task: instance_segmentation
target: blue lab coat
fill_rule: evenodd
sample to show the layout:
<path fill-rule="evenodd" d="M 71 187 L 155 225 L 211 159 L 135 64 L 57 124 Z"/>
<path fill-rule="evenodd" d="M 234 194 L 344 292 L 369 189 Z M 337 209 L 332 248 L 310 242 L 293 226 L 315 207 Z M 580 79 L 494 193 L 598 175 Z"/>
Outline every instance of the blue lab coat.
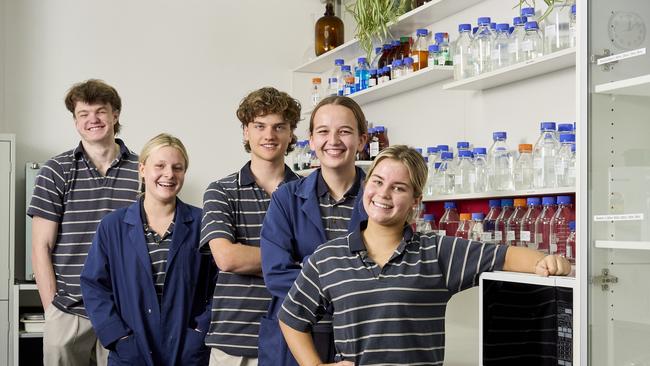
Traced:
<path fill-rule="evenodd" d="M 210 256 L 201 255 L 198 250 L 201 219 L 201 209 L 188 205 L 177 199 L 174 228 L 168 258 L 163 297 L 160 305 L 154 286 L 151 261 L 148 251 L 138 202 L 109 214 L 100 222 L 81 275 L 81 288 L 85 305 L 98 339 L 110 351 L 108 365 L 208 365 L 209 350 L 204 344 L 204 338 L 210 322 L 210 306 L 216 271 Z"/>
<path fill-rule="evenodd" d="M 316 171 L 305 178 L 282 185 L 273 193 L 270 204 L 263 223 L 260 242 L 262 267 L 265 283 L 272 296 L 268 312 L 261 320 L 259 338 L 258 353 L 260 366 L 284 366 L 297 365 L 282 335 L 277 318 L 277 314 L 285 297 L 302 269 L 302 265 L 319 245 L 327 241 L 322 221 L 317 193 L 318 175 L 320 171 Z M 360 221 L 368 218 L 362 205 L 363 189 L 362 183 L 355 201 L 353 213 L 348 228 L 349 232 L 357 227 Z M 314 328 L 313 333 L 326 333 L 325 339 L 331 332 L 331 324 Z M 366 176 L 361 169 L 356 168 L 362 179 Z"/>

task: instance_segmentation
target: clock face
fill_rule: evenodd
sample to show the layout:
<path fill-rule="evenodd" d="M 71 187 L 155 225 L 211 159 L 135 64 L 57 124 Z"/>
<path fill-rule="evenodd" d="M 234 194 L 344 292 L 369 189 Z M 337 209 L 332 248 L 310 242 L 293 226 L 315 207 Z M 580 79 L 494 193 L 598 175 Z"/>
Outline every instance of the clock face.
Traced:
<path fill-rule="evenodd" d="M 645 41 L 646 35 L 646 28 L 645 23 L 639 14 L 632 12 L 613 12 L 609 19 L 608 28 L 608 33 L 611 41 L 615 47 L 625 50 L 630 50 L 638 48 Z"/>

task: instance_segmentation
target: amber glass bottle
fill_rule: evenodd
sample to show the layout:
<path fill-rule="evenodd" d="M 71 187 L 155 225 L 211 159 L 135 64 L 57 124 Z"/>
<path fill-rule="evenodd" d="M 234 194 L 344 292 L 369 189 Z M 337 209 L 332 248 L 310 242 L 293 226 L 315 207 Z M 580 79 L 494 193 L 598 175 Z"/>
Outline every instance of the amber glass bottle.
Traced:
<path fill-rule="evenodd" d="M 326 6 L 326 10 L 323 17 L 317 20 L 315 27 L 315 53 L 317 57 L 324 53 L 331 50 L 344 43 L 344 26 L 342 20 L 334 15 L 334 9 L 333 0 L 328 0 Z"/>

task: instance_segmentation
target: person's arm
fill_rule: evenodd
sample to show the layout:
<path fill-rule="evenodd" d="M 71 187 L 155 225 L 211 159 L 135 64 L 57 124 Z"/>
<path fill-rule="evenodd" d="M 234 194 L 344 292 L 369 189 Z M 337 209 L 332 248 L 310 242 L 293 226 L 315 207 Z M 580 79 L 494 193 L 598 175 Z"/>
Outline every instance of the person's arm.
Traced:
<path fill-rule="evenodd" d="M 336 363 L 323 364 L 316 350 L 311 333 L 309 332 L 302 332 L 292 328 L 280 320 L 279 324 L 284 337 L 294 357 L 300 366 L 354 366 L 354 363 L 347 361 L 343 361 Z"/>
<path fill-rule="evenodd" d="M 51 257 L 51 253 L 55 245 L 59 226 L 58 222 L 53 221 L 34 215 L 32 223 L 32 265 L 40 298 L 44 309 L 47 309 L 51 304 L 54 298 L 56 291 L 56 280 Z"/>
<path fill-rule="evenodd" d="M 260 248 L 246 245 L 238 243 L 234 243 L 227 239 L 223 238 L 216 238 L 209 241 L 209 247 L 216 264 L 221 271 L 249 275 L 262 276 Z"/>
<path fill-rule="evenodd" d="M 556 255 L 546 255 L 530 248 L 518 247 L 509 246 L 507 250 L 503 270 L 517 272 L 534 273 L 542 276 L 557 275 L 568 275 L 571 271 L 571 265 L 566 258 Z"/>

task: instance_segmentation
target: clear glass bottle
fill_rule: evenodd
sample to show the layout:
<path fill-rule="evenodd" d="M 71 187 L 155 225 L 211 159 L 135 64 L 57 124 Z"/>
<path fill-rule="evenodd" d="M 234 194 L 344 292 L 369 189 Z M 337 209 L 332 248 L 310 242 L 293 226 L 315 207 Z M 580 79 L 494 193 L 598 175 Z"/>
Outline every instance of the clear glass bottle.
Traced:
<path fill-rule="evenodd" d="M 533 148 L 532 144 L 520 144 L 518 148 L 519 156 L 514 168 L 514 184 L 516 190 L 525 190 L 533 188 L 533 157 L 532 152 Z"/>
<path fill-rule="evenodd" d="M 379 79 L 379 84 L 382 84 L 387 82 L 391 80 L 391 68 L 390 68 L 387 66 L 386 66 L 382 68 L 382 71 L 381 76 L 377 79 Z"/>
<path fill-rule="evenodd" d="M 555 197 L 542 197 L 542 210 L 535 223 L 535 243 L 534 245 L 537 250 L 547 254 L 549 253 L 551 232 L 550 229 L 550 223 L 555 213 L 556 209 L 555 205 L 556 201 Z"/>
<path fill-rule="evenodd" d="M 412 47 L 411 56 L 413 60 L 413 71 L 417 71 L 426 68 L 428 65 L 428 35 L 429 33 L 427 29 L 416 29 L 416 39 Z"/>
<path fill-rule="evenodd" d="M 576 255 L 576 222 L 572 220 L 569 224 L 569 229 L 570 233 L 567 239 L 566 244 L 566 257 L 569 262 L 573 264 L 575 263 Z"/>
<path fill-rule="evenodd" d="M 333 0 L 327 0 L 325 14 L 315 22 L 315 54 L 318 56 L 335 48 L 344 43 L 344 25 L 342 20 L 335 15 Z"/>
<path fill-rule="evenodd" d="M 329 90 L 336 89 L 336 95 L 342 96 L 344 91 L 343 72 L 342 67 L 344 64 L 344 59 L 335 59 L 335 65 L 334 70 L 331 77 L 330 77 L 332 85 L 329 86 Z"/>
<path fill-rule="evenodd" d="M 505 223 L 506 231 L 506 237 L 505 241 L 507 245 L 516 246 L 520 242 L 520 238 L 521 222 L 527 210 L 526 203 L 526 199 L 518 198 L 514 200 L 514 211 L 506 221 Z"/>
<path fill-rule="evenodd" d="M 522 45 L 526 33 L 525 29 L 526 17 L 514 17 L 513 20 L 514 28 L 510 36 L 509 52 L 510 54 L 510 64 L 513 65 L 517 63 L 525 61 L 524 51 Z"/>
<path fill-rule="evenodd" d="M 540 189 L 543 188 L 552 188 L 556 187 L 555 163 L 559 147 L 559 143 L 556 138 L 556 126 L 555 122 L 542 122 L 540 126 L 540 135 L 534 147 L 533 154 L 534 182 L 533 182 L 534 188 Z"/>
<path fill-rule="evenodd" d="M 497 199 L 490 199 L 489 202 L 489 211 L 484 220 L 484 232 L 481 241 L 488 243 L 495 243 L 496 220 L 497 220 L 500 214 L 501 210 L 501 200 Z"/>
<path fill-rule="evenodd" d="M 403 76 L 407 76 L 413 73 L 414 71 L 414 67 L 413 58 L 409 56 L 409 57 L 404 58 L 403 63 Z"/>
<path fill-rule="evenodd" d="M 402 60 L 394 60 L 392 64 L 391 75 L 391 80 L 399 79 L 399 78 L 403 77 L 403 71 Z"/>
<path fill-rule="evenodd" d="M 449 201 L 444 203 L 444 208 L 445 210 L 439 222 L 438 229 L 439 235 L 444 236 L 454 236 L 458 229 L 460 218 L 456 208 L 456 203 Z"/>
<path fill-rule="evenodd" d="M 484 235 L 484 227 L 483 222 L 485 215 L 482 213 L 472 213 L 471 218 L 472 218 L 472 222 L 469 237 L 470 240 L 481 241 Z"/>
<path fill-rule="evenodd" d="M 573 176 L 571 176 L 569 171 L 571 167 L 571 164 L 575 164 L 575 158 L 572 149 L 575 143 L 575 135 L 568 133 L 560 134 L 560 148 L 555 161 L 555 167 L 556 187 L 575 187 L 575 167 L 573 167 Z"/>
<path fill-rule="evenodd" d="M 465 239 L 469 239 L 469 234 L 471 230 L 472 224 L 472 218 L 470 213 L 461 213 L 460 216 L 460 223 L 456 232 L 454 236 Z"/>
<path fill-rule="evenodd" d="M 429 57 L 428 61 L 428 65 L 431 66 L 437 66 L 438 64 L 439 51 L 439 47 L 437 44 L 433 44 L 428 46 L 428 57 Z"/>
<path fill-rule="evenodd" d="M 370 75 L 368 83 L 368 87 L 370 88 L 374 87 L 378 85 L 378 70 L 376 69 L 370 69 L 369 72 Z"/>
<path fill-rule="evenodd" d="M 376 130 L 374 127 L 368 129 L 369 151 L 369 155 L 371 160 L 375 159 L 379 153 L 379 139 L 376 132 Z"/>
<path fill-rule="evenodd" d="M 435 225 L 434 218 L 434 214 L 427 214 L 425 213 L 422 217 L 418 224 L 415 230 L 421 233 L 429 233 L 435 230 L 433 228 Z"/>
<path fill-rule="evenodd" d="M 433 168 L 432 172 L 428 176 L 427 188 L 427 194 L 431 196 L 440 195 L 440 188 L 442 185 L 442 177 L 439 173 L 439 168 L 442 162 L 435 162 Z"/>
<path fill-rule="evenodd" d="M 473 75 L 479 75 L 491 71 L 491 52 L 493 47 L 494 35 L 490 28 L 490 17 L 480 17 L 478 20 L 478 29 L 472 40 L 471 47 L 472 60 L 474 65 Z"/>
<path fill-rule="evenodd" d="M 444 32 L 435 33 L 435 41 L 439 48 L 438 59 L 437 65 L 452 66 L 453 64 L 449 42 L 449 37 L 448 33 Z"/>
<path fill-rule="evenodd" d="M 513 190 L 513 165 L 512 154 L 511 154 L 507 144 L 507 133 L 502 131 L 493 133 L 493 145 L 489 148 L 487 157 L 488 161 L 488 174 L 489 178 L 488 182 L 490 190 L 498 191 Z"/>
<path fill-rule="evenodd" d="M 459 159 L 455 174 L 454 189 L 454 194 L 460 194 L 473 193 L 473 189 L 476 179 L 476 174 L 474 165 L 472 163 L 472 152 L 468 150 L 460 150 L 458 153 Z"/>
<path fill-rule="evenodd" d="M 569 226 L 569 222 L 575 221 L 575 216 L 572 205 L 572 200 L 570 196 L 558 196 L 557 199 L 558 207 L 550 224 L 551 239 L 550 246 L 550 254 L 558 254 L 567 257 L 566 244 L 570 233 Z"/>
<path fill-rule="evenodd" d="M 569 47 L 570 41 L 570 30 L 571 4 L 566 0 L 555 0 L 549 13 L 544 20 L 544 53 L 549 54 Z"/>
<path fill-rule="evenodd" d="M 483 147 L 473 148 L 473 156 L 474 154 L 473 164 L 475 172 L 475 178 L 474 185 L 472 191 L 476 193 L 481 193 L 487 191 L 488 181 L 488 169 L 486 148 Z"/>
<path fill-rule="evenodd" d="M 509 23 L 499 23 L 496 28 L 496 36 L 493 44 L 493 48 L 491 52 L 491 60 L 492 64 L 491 69 L 494 70 L 504 67 L 508 66 L 510 63 L 509 44 L 511 43 L 509 33 Z"/>
<path fill-rule="evenodd" d="M 367 89 L 370 75 L 369 72 L 369 68 L 366 57 L 359 57 L 357 61 L 357 65 L 355 68 L 355 92 L 361 91 Z"/>
<path fill-rule="evenodd" d="M 462 24 L 458 25 L 459 35 L 454 47 L 453 52 L 454 76 L 454 80 L 459 80 L 473 76 L 472 69 L 473 71 L 471 53 L 471 24 Z"/>
<path fill-rule="evenodd" d="M 541 200 L 537 197 L 532 197 L 527 199 L 527 210 L 521 220 L 519 240 L 516 246 L 527 247 L 533 249 L 537 249 L 534 238 L 535 222 L 542 211 Z"/>
<path fill-rule="evenodd" d="M 524 60 L 531 60 L 535 59 L 544 55 L 544 40 L 540 31 L 539 30 L 538 23 L 535 21 L 527 21 L 525 27 L 526 33 L 523 39 L 522 44 L 522 48 L 524 56 Z"/>
<path fill-rule="evenodd" d="M 341 65 L 341 76 L 339 79 L 339 94 L 340 96 L 349 95 L 347 94 L 346 93 L 346 78 L 352 77 L 353 79 L 352 87 L 354 88 L 354 77 L 351 72 L 351 68 L 350 65 Z"/>
<path fill-rule="evenodd" d="M 569 47 L 576 47 L 577 43 L 577 37 L 576 8 L 576 4 L 571 5 L 571 12 L 569 30 L 570 28 L 569 35 Z"/>
<path fill-rule="evenodd" d="M 344 77 L 345 84 L 344 91 L 344 96 L 348 96 L 354 93 L 355 93 L 356 89 L 355 84 L 355 77 L 351 75 Z"/>
<path fill-rule="evenodd" d="M 442 160 L 438 170 L 438 174 L 441 180 L 440 183 L 441 185 L 439 189 L 440 194 L 454 194 L 455 173 L 452 161 L 453 161 L 453 153 L 449 152 L 444 152 L 440 155 Z"/>
<path fill-rule="evenodd" d="M 514 210 L 513 205 L 513 199 L 501 199 L 501 210 L 498 217 L 495 221 L 494 242 L 497 244 L 506 244 L 506 236 L 507 232 L 506 223 L 509 218 Z"/>
<path fill-rule="evenodd" d="M 312 78 L 312 83 L 311 100 L 312 106 L 316 106 L 320 102 L 322 98 L 321 83 L 321 78 L 319 77 L 314 77 L 316 78 Z"/>

